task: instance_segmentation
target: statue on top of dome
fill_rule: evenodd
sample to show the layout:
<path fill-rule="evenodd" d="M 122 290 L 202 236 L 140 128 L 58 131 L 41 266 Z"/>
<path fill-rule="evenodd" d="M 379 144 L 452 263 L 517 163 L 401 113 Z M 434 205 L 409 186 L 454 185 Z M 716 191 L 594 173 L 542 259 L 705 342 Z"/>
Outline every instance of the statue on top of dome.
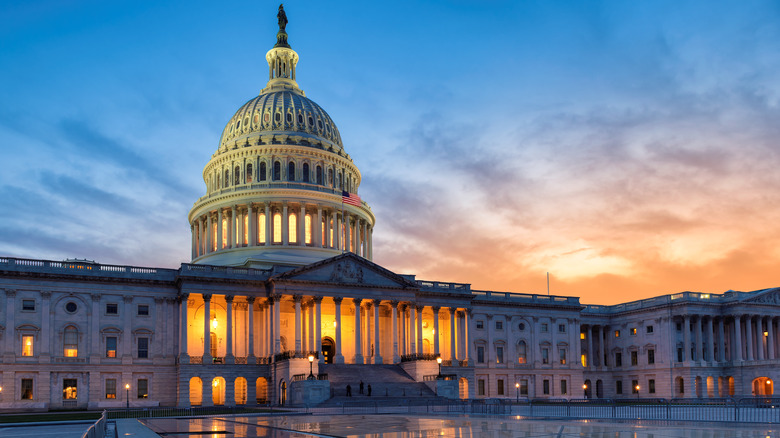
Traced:
<path fill-rule="evenodd" d="M 277 16 L 279 28 L 281 32 L 285 32 L 286 29 L 286 25 L 288 22 L 285 11 L 284 12 L 283 4 L 280 4 Z"/>

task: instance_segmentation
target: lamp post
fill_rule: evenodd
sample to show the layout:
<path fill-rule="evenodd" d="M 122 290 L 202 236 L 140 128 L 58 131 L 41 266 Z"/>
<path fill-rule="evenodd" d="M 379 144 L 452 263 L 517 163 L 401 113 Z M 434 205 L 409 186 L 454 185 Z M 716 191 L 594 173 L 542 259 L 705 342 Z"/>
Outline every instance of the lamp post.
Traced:
<path fill-rule="evenodd" d="M 639 398 L 640 385 L 637 384 L 635 387 L 636 395 L 637 393 L 637 398 Z"/>
<path fill-rule="evenodd" d="M 588 388 L 587 384 L 583 384 L 582 386 L 584 394 L 585 397 L 588 398 L 587 395 L 588 395 L 587 392 L 587 388 Z"/>
<path fill-rule="evenodd" d="M 441 368 L 442 360 L 441 356 L 438 356 L 436 359 L 436 360 L 438 364 L 438 378 L 441 378 Z"/>
<path fill-rule="evenodd" d="M 129 391 L 130 387 L 129 383 L 125 385 L 126 393 L 126 407 L 129 411 Z"/>
<path fill-rule="evenodd" d="M 309 380 L 314 380 L 313 369 L 313 367 L 314 355 L 311 354 L 308 356 L 308 360 L 310 364 L 310 373 L 308 377 Z"/>
<path fill-rule="evenodd" d="M 519 402 L 519 387 L 520 387 L 519 383 L 517 383 L 515 384 L 516 390 L 516 402 L 520 403 Z"/>

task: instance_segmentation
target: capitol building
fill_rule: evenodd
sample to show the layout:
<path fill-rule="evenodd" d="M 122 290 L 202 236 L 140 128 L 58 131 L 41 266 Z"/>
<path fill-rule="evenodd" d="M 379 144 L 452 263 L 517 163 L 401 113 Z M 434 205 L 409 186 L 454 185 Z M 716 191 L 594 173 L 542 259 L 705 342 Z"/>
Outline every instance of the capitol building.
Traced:
<path fill-rule="evenodd" d="M 268 83 L 232 115 L 203 171 L 205 194 L 195 202 L 188 216 L 191 232 L 191 262 L 174 269 L 109 265 L 77 260 L 55 261 L 0 257 L 0 409 L 31 410 L 133 407 L 280 404 L 312 404 L 345 397 L 347 383 L 357 398 L 359 381 L 373 386 L 373 397 L 407 399 L 413 397 L 540 399 L 622 398 L 710 398 L 773 395 L 773 381 L 780 378 L 780 288 L 718 294 L 686 292 L 608 306 L 583 304 L 575 297 L 474 290 L 469 284 L 427 281 L 394 272 L 373 262 L 373 232 L 377 220 L 368 203 L 358 196 L 362 175 L 343 143 L 335 121 L 301 89 L 297 81 L 298 53 L 289 45 L 284 11 L 280 9 L 277 42 L 267 53 Z"/>

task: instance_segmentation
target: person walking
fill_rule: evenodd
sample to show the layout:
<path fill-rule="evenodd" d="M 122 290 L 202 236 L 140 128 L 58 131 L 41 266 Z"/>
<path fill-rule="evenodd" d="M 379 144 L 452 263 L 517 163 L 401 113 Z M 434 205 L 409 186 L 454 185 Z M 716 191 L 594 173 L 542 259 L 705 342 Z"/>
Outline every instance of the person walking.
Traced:
<path fill-rule="evenodd" d="M 367 389 L 367 395 L 370 397 L 371 396 L 372 388 L 370 384 L 368 384 Z"/>
<path fill-rule="evenodd" d="M 346 390 L 346 395 L 347 397 L 351 397 L 352 396 L 351 391 L 351 386 L 348 384 L 347 383 Z"/>
<path fill-rule="evenodd" d="M 361 380 L 359 383 L 359 394 L 364 394 L 364 382 Z"/>

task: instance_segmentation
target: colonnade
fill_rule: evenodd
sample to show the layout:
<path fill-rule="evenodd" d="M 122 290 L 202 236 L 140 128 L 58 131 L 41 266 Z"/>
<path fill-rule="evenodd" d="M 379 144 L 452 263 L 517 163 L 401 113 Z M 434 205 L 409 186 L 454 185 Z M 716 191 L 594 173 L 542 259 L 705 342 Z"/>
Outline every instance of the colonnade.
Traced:
<path fill-rule="evenodd" d="M 238 204 L 227 207 L 221 207 L 193 219 L 191 226 L 192 236 L 192 259 L 221 250 L 233 248 L 276 245 L 285 246 L 306 246 L 347 250 L 368 259 L 372 259 L 372 226 L 367 219 L 336 208 L 302 203 L 260 203 Z"/>
<path fill-rule="evenodd" d="M 730 362 L 759 361 L 779 358 L 778 337 L 778 317 L 752 314 L 740 314 L 721 316 L 691 315 L 686 314 L 678 317 L 676 321 L 681 324 L 682 342 L 678 356 L 684 362 Z"/>
<path fill-rule="evenodd" d="M 468 313 L 455 307 L 445 308 L 393 300 L 272 294 L 266 297 L 218 295 L 220 306 L 225 306 L 224 314 L 212 312 L 214 296 L 205 294 L 190 298 L 188 294 L 181 294 L 181 325 L 180 355 L 190 358 L 190 363 L 263 363 L 293 357 L 305 357 L 312 352 L 323 353 L 323 338 L 332 343 L 332 361 L 336 363 L 398 363 L 402 360 L 441 357 L 456 366 L 458 361 L 468 361 Z M 217 355 L 212 347 L 212 334 L 218 327 L 226 327 L 220 333 L 224 339 L 224 347 Z M 190 320 L 202 305 L 203 329 L 193 327 Z M 191 357 L 187 349 L 201 341 L 203 346 L 202 355 Z M 443 315 L 449 315 L 449 330 L 441 331 Z M 423 328 L 423 313 L 433 316 L 426 319 L 425 325 L 432 319 L 433 327 Z M 323 301 L 328 306 L 327 323 L 323 323 Z M 354 315 L 351 324 L 342 316 L 347 310 Z M 442 355 L 441 342 L 449 343 L 446 357 Z M 347 339 L 345 325 L 351 326 L 353 339 Z M 423 348 L 424 341 L 432 341 L 432 348 L 426 352 Z M 243 321 L 240 331 L 234 329 L 238 317 Z M 324 355 L 319 353 L 319 363 L 326 361 Z M 343 356 L 346 349 L 353 353 L 350 357 Z M 282 304 L 289 316 L 283 318 Z M 243 356 L 235 357 L 238 350 Z"/>

